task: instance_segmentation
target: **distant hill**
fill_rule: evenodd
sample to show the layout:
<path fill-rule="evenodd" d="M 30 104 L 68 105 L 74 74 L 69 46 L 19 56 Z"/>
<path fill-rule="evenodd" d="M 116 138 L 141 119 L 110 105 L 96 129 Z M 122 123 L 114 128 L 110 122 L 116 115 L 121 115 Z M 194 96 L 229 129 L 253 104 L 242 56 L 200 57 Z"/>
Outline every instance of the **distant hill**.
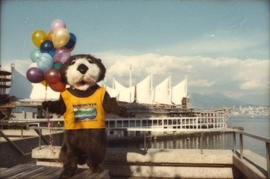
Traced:
<path fill-rule="evenodd" d="M 196 108 L 210 108 L 225 107 L 229 107 L 243 105 L 248 105 L 245 102 L 233 99 L 226 96 L 222 94 L 216 93 L 215 93 L 208 95 L 204 95 L 196 93 L 191 93 L 190 99 L 191 101 L 192 106 L 193 106 Z"/>

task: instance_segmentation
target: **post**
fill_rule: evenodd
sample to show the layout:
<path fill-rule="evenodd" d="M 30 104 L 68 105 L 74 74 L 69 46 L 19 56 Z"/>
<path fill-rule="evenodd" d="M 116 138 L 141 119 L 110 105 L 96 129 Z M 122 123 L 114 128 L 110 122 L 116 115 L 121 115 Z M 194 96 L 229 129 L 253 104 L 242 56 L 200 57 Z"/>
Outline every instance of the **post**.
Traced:
<path fill-rule="evenodd" d="M 41 139 L 42 133 L 42 129 L 39 128 L 39 148 L 41 151 Z"/>
<path fill-rule="evenodd" d="M 146 133 L 145 135 L 146 131 L 144 131 L 144 149 L 145 153 L 147 149 L 146 146 Z"/>
<path fill-rule="evenodd" d="M 23 126 L 21 126 L 21 138 L 23 138 Z"/>
<path fill-rule="evenodd" d="M 270 143 L 266 142 L 266 153 L 267 167 L 267 178 L 270 178 Z"/>
<path fill-rule="evenodd" d="M 202 131 L 200 138 L 200 144 L 201 154 L 203 154 L 203 133 Z"/>
<path fill-rule="evenodd" d="M 243 159 L 243 135 L 241 132 L 239 138 L 240 136 L 240 158 Z"/>
<path fill-rule="evenodd" d="M 237 133 L 233 132 L 233 153 L 236 153 L 236 134 Z"/>

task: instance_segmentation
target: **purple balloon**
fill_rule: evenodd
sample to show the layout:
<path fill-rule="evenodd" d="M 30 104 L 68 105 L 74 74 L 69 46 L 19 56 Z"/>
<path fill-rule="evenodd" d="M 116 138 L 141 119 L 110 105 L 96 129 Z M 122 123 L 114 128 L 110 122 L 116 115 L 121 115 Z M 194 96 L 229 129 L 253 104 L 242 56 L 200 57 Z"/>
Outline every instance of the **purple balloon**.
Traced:
<path fill-rule="evenodd" d="M 28 80 L 33 83 L 39 83 L 43 81 L 44 80 L 44 76 L 42 70 L 38 68 L 34 67 L 33 67 L 29 69 L 28 70 L 26 75 Z"/>
<path fill-rule="evenodd" d="M 56 29 L 61 28 L 66 28 L 66 25 L 64 21 L 60 19 L 58 19 L 54 20 L 51 24 L 51 29 L 50 29 L 52 32 L 53 33 Z"/>
<path fill-rule="evenodd" d="M 55 63 L 59 63 L 63 64 L 68 60 L 71 55 L 70 51 L 65 48 L 58 48 L 58 50 L 57 48 L 53 57 L 53 59 Z"/>

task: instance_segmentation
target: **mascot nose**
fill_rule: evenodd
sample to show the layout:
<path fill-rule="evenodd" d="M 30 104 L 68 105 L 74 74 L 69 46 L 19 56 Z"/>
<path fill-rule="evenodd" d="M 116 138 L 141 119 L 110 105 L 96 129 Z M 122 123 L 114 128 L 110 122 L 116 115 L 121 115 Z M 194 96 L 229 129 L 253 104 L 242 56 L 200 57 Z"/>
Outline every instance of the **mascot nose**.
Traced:
<path fill-rule="evenodd" d="M 86 65 L 82 64 L 80 64 L 77 69 L 80 73 L 85 74 L 87 72 L 88 68 Z"/>

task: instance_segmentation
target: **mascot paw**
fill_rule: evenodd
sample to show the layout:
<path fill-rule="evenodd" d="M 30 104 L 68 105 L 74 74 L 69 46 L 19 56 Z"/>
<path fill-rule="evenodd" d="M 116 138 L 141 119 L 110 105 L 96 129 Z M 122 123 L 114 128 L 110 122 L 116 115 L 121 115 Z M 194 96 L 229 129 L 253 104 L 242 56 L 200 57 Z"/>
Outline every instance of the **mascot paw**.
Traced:
<path fill-rule="evenodd" d="M 49 110 L 50 106 L 52 106 L 53 102 L 51 101 L 44 101 L 46 102 L 42 102 L 42 108 L 46 110 L 48 108 Z"/>

